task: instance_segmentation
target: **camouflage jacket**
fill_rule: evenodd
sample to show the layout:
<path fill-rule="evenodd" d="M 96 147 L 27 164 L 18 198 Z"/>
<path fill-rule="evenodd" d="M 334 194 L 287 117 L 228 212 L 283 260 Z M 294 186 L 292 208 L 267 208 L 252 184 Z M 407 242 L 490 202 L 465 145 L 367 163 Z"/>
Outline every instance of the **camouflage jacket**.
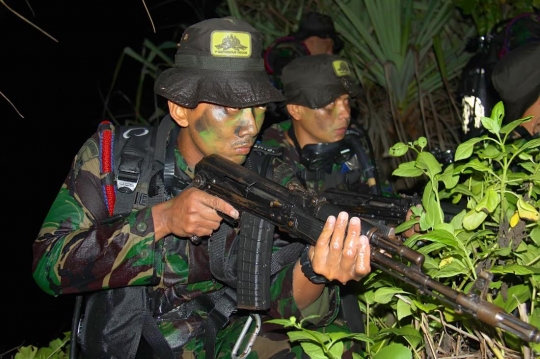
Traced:
<path fill-rule="evenodd" d="M 358 192 L 368 192 L 367 180 L 363 174 L 363 170 L 359 163 L 358 159 L 354 156 L 348 161 L 341 163 L 335 163 L 331 165 L 331 169 L 319 170 L 318 173 L 307 171 L 304 166 L 300 163 L 300 155 L 295 146 L 289 143 L 286 138 L 285 134 L 291 126 L 291 120 L 287 120 L 274 124 L 266 130 L 261 137 L 261 141 L 264 145 L 274 147 L 281 147 L 282 151 L 282 160 L 297 169 L 297 175 L 304 180 L 304 185 L 309 189 L 319 193 L 328 188 L 336 188 Z"/>
<path fill-rule="evenodd" d="M 74 159 L 69 173 L 65 180 L 44 221 L 38 236 L 33 245 L 33 276 L 37 284 L 47 293 L 54 296 L 127 286 L 148 286 L 175 306 L 191 300 L 201 294 L 217 290 L 224 285 L 214 279 L 210 270 L 207 244 L 193 245 L 188 239 L 170 236 L 155 242 L 151 207 L 132 211 L 128 216 L 110 220 L 103 197 L 100 175 L 99 134 L 95 133 L 83 146 Z M 271 307 L 267 314 L 276 318 L 302 317 L 315 314 L 319 316 L 321 325 L 331 322 L 336 316 L 339 306 L 339 290 L 330 285 L 318 301 L 300 311 L 293 300 L 292 291 L 292 270 L 295 265 L 290 265 L 273 275 L 271 287 Z M 198 333 L 202 330 L 205 314 L 197 312 L 186 318 L 170 322 L 160 321 L 159 326 L 174 350 L 180 343 L 185 343 L 185 333 Z M 188 167 L 176 150 L 176 171 Z M 194 339 L 186 345 L 195 351 L 203 347 L 199 339 Z M 236 235 L 236 231 L 230 228 L 226 241 L 229 247 Z M 287 245 L 276 240 L 275 247 Z"/>

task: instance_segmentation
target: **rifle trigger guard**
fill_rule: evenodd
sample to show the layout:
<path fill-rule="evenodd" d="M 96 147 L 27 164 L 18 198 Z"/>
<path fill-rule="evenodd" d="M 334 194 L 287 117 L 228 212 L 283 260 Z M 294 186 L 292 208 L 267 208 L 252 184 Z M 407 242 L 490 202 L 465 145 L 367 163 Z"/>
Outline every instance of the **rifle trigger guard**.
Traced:
<path fill-rule="evenodd" d="M 241 359 L 245 358 L 249 354 L 254 343 L 261 329 L 262 323 L 261 319 L 259 314 L 250 314 L 232 350 L 231 355 L 231 359 Z M 251 326 L 254 319 L 255 321 L 255 327 L 242 353 L 238 354 L 239 349 L 242 344 L 243 340 Z"/>

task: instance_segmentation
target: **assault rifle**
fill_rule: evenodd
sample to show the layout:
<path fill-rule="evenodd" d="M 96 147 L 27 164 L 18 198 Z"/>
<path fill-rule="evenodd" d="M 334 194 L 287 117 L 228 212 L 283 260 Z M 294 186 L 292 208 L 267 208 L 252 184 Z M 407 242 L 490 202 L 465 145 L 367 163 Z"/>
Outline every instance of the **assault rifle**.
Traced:
<path fill-rule="evenodd" d="M 420 198 L 416 195 L 411 196 L 391 197 L 378 196 L 370 194 L 359 193 L 333 188 L 324 191 L 321 195 L 331 202 L 337 205 L 343 210 L 348 212 L 349 214 L 361 217 L 365 219 L 372 219 L 378 223 L 390 226 L 396 226 L 405 221 L 407 212 L 411 207 L 421 203 Z M 441 202 L 445 222 L 449 222 L 452 218 L 463 210 L 466 206 L 456 205 L 445 202 Z"/>
<path fill-rule="evenodd" d="M 211 155 L 204 158 L 195 167 L 194 187 L 198 188 L 225 200 L 238 209 L 241 213 L 250 213 L 311 244 L 316 242 L 329 215 L 336 216 L 343 209 L 324 198 L 299 188 L 287 188 L 263 177 L 252 171 L 218 155 Z M 361 231 L 370 239 L 371 253 L 371 265 L 416 288 L 420 293 L 432 295 L 455 310 L 459 314 L 466 313 L 486 324 L 503 329 L 528 342 L 540 343 L 540 330 L 514 316 L 507 313 L 503 309 L 483 299 L 491 278 L 487 272 L 480 275 L 469 294 L 463 294 L 433 279 L 422 272 L 424 255 L 403 245 L 401 241 L 397 239 L 393 228 L 377 223 L 371 219 L 361 218 Z M 253 243 L 240 245 L 238 255 L 238 284 L 237 293 L 246 293 L 241 288 L 248 288 L 249 295 L 238 295 L 238 308 L 255 309 L 259 303 L 267 303 L 266 298 L 257 298 L 261 292 L 266 296 L 269 292 L 261 289 L 270 286 L 270 267 L 268 261 L 262 260 L 265 253 L 272 250 L 272 243 L 264 243 L 255 238 Z M 226 221 L 235 221 L 225 216 Z"/>

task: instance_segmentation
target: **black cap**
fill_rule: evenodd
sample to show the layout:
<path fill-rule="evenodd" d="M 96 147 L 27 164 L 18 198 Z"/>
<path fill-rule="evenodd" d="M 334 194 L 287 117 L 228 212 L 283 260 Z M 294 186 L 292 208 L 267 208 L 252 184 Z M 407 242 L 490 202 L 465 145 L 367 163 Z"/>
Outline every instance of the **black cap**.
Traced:
<path fill-rule="evenodd" d="M 314 12 L 306 12 L 301 18 L 298 29 L 293 35 L 296 39 L 303 40 L 312 36 L 316 36 L 322 38 L 330 38 L 334 41 L 333 48 L 334 53 L 338 53 L 343 47 L 343 42 L 338 33 L 336 32 L 332 18 L 330 16 Z"/>
<path fill-rule="evenodd" d="M 340 96 L 348 94 L 353 98 L 358 96 L 361 92 L 361 88 L 357 85 L 348 62 L 337 55 L 320 54 L 296 58 L 283 68 L 282 79 L 287 104 L 296 104 L 312 108 L 321 108 L 326 106 Z"/>
<path fill-rule="evenodd" d="M 511 51 L 506 55 L 494 66 L 491 79 L 494 87 L 497 91 L 504 104 L 505 112 L 505 123 L 522 118 L 524 113 L 540 96 L 540 42 L 536 41 L 523 45 Z"/>
<path fill-rule="evenodd" d="M 166 70 L 159 76 L 154 87 L 155 92 L 171 101 L 188 108 L 194 108 L 201 102 L 207 102 L 229 107 L 249 107 L 274 102 L 284 101 L 281 93 L 271 85 L 266 74 L 262 57 L 262 38 L 261 33 L 247 23 L 232 17 L 225 17 L 206 20 L 195 24 L 187 28 L 183 34 L 176 54 L 174 67 Z"/>

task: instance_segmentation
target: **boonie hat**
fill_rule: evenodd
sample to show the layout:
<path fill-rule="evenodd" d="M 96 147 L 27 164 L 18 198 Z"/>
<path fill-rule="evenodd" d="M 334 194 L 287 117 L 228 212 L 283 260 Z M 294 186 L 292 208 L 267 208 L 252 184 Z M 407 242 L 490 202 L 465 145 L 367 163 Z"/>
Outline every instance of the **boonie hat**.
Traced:
<path fill-rule="evenodd" d="M 158 77 L 154 87 L 155 92 L 171 101 L 188 108 L 195 108 L 201 101 L 229 107 L 250 107 L 267 103 L 283 101 L 283 95 L 271 85 L 266 74 L 262 57 L 262 37 L 260 32 L 245 22 L 232 17 L 225 17 L 204 20 L 187 28 L 182 35 L 175 58 L 174 67 L 166 70 Z"/>
<path fill-rule="evenodd" d="M 357 97 L 362 91 L 354 79 L 348 62 L 336 55 L 322 54 L 296 58 L 283 68 L 282 79 L 284 91 L 287 104 L 296 104 L 315 109 L 324 107 L 342 95 L 347 94 L 352 98 Z"/>
<path fill-rule="evenodd" d="M 304 40 L 312 36 L 316 36 L 322 38 L 331 38 L 333 41 L 333 49 L 334 53 L 338 53 L 343 47 L 343 41 L 335 29 L 333 21 L 331 17 L 327 15 L 315 12 L 308 12 L 303 14 L 299 24 L 298 30 L 292 35 L 300 40 Z"/>
<path fill-rule="evenodd" d="M 505 112 L 505 123 L 522 118 L 524 113 L 540 96 L 540 41 L 535 41 L 521 46 L 512 50 L 506 55 L 494 66 L 491 79 L 494 86 L 504 104 Z"/>

